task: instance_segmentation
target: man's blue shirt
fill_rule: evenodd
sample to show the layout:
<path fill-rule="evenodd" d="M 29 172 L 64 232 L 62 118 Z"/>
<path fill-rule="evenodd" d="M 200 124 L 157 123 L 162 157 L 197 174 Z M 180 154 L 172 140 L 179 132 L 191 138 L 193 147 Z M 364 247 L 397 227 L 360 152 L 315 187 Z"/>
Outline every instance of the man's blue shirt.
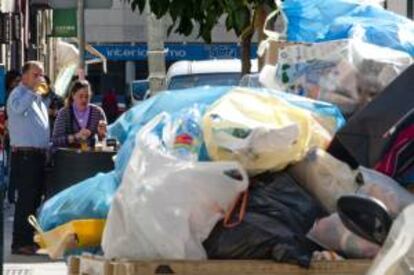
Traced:
<path fill-rule="evenodd" d="M 49 140 L 50 134 L 48 114 L 47 108 L 43 101 L 41 96 L 36 94 L 23 84 L 19 84 L 11 93 L 7 102 L 8 126 L 11 146 L 24 147 L 49 148 Z"/>

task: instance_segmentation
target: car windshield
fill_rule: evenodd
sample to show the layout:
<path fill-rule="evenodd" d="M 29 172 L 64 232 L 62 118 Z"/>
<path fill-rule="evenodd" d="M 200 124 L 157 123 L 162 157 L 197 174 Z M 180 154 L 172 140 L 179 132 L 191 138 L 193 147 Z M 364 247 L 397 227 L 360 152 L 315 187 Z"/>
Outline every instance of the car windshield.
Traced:
<path fill-rule="evenodd" d="M 171 78 L 168 88 L 170 90 L 182 89 L 187 88 L 198 86 L 210 85 L 215 86 L 229 86 L 238 85 L 241 77 L 241 73 L 211 73 L 207 74 L 200 74 L 182 75 L 176 76 Z"/>

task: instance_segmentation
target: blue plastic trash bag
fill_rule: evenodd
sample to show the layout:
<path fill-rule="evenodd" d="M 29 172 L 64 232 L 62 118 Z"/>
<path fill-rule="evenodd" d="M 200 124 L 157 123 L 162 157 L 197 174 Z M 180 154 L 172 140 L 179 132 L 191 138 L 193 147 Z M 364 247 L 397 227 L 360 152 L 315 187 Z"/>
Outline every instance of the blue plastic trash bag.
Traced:
<path fill-rule="evenodd" d="M 109 210 L 113 197 L 119 184 L 119 183 L 116 179 L 114 172 L 104 173 L 100 173 L 93 177 L 79 183 L 57 194 L 45 202 L 40 210 L 38 220 L 41 227 L 45 232 L 58 226 L 77 219 L 105 219 Z"/>
<path fill-rule="evenodd" d="M 414 57 L 414 22 L 404 17 L 383 9 L 380 5 L 376 4 L 363 3 L 359 0 L 285 0 L 279 4 L 287 22 L 287 40 L 294 42 L 317 42 L 349 38 L 358 37 L 369 43 L 407 52 Z"/>
<path fill-rule="evenodd" d="M 218 87 L 206 86 L 180 90 L 168 91 L 162 92 L 134 107 L 125 113 L 114 123 L 107 129 L 110 136 L 114 137 L 123 144 L 117 155 L 115 162 L 115 170 L 120 181 L 131 154 L 135 145 L 135 135 L 141 128 L 144 125 L 157 115 L 163 112 L 170 114 L 173 118 L 183 109 L 191 107 L 197 103 L 202 109 L 212 104 L 223 95 L 233 88 L 228 86 Z M 200 160 L 206 160 L 207 158 L 204 149 L 201 149 Z"/>
<path fill-rule="evenodd" d="M 135 134 L 140 128 L 154 117 L 164 111 L 169 114 L 172 114 L 184 108 L 187 108 L 196 103 L 201 104 L 209 105 L 233 88 L 231 87 L 218 87 L 206 86 L 187 89 L 162 92 L 151 98 L 133 107 L 125 113 L 115 122 L 108 127 L 108 131 L 109 135 L 116 138 L 120 143 L 124 143 L 130 134 Z"/>

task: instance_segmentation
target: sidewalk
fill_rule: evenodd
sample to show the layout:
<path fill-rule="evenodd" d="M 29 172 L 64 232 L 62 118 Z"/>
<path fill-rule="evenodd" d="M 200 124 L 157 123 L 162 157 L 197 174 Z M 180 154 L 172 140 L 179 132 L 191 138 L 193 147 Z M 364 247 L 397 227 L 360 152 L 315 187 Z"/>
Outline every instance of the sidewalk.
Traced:
<path fill-rule="evenodd" d="M 57 263 L 30 263 L 22 264 L 24 263 L 16 264 L 5 263 L 3 269 L 3 274 L 6 275 L 63 275 L 67 275 L 67 269 L 66 264 L 62 262 Z"/>
<path fill-rule="evenodd" d="M 21 275 L 54 275 L 67 274 L 67 270 L 65 262 L 61 261 L 54 261 L 50 260 L 47 256 L 32 256 L 12 255 L 11 252 L 12 230 L 13 226 L 13 221 L 14 205 L 7 205 L 3 207 L 4 211 L 4 270 L 3 274 L 10 275 L 18 274 Z"/>

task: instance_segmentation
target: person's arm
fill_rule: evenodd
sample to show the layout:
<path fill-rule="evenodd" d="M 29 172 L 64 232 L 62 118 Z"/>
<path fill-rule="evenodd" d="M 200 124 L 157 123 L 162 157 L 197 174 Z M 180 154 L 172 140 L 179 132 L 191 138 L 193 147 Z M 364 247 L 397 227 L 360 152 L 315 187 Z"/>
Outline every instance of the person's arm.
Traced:
<path fill-rule="evenodd" d="M 57 117 L 55 121 L 53 130 L 52 137 L 51 139 L 54 147 L 67 147 L 71 144 L 75 143 L 76 139 L 75 135 L 70 135 L 66 130 L 66 124 L 70 122 L 66 120 L 68 116 L 65 110 L 66 109 L 61 109 L 58 113 Z"/>
<path fill-rule="evenodd" d="M 28 110 L 31 106 L 33 102 L 33 101 L 37 100 L 37 95 L 20 88 L 16 88 L 10 95 L 7 104 L 8 112 L 11 113 L 22 114 Z"/>

